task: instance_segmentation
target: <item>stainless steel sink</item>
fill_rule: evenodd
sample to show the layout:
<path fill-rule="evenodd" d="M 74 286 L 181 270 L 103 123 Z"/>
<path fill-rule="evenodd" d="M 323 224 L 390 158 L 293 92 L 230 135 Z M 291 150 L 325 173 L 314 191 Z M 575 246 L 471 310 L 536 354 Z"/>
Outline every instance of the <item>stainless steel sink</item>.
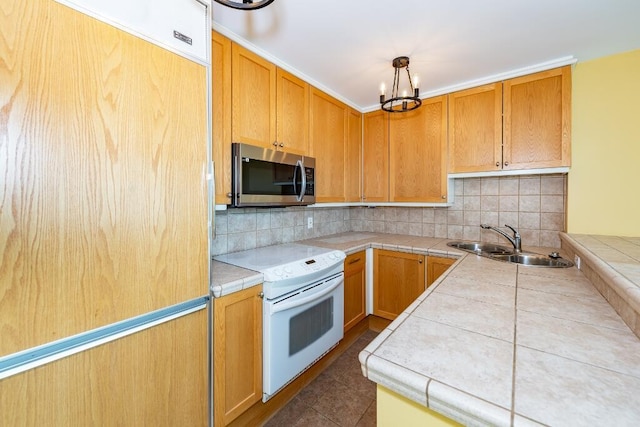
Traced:
<path fill-rule="evenodd" d="M 562 258 L 558 258 L 535 253 L 516 253 L 512 254 L 492 254 L 490 258 L 501 261 L 504 261 L 523 265 L 548 267 L 565 268 L 572 267 L 574 264 L 570 261 Z"/>
<path fill-rule="evenodd" d="M 466 251 L 475 253 L 479 255 L 500 254 L 513 254 L 513 249 L 508 247 L 495 244 L 479 242 L 469 242 L 461 241 L 459 242 L 450 242 L 446 244 L 451 247 L 452 247 Z"/>
<path fill-rule="evenodd" d="M 550 255 L 546 255 L 529 252 L 516 252 L 513 248 L 489 243 L 477 242 L 459 241 L 457 242 L 451 242 L 447 243 L 448 246 L 472 253 L 481 256 L 498 261 L 513 263 L 522 265 L 542 267 L 568 268 L 574 265 L 571 261 L 561 258 L 556 252 Z"/>

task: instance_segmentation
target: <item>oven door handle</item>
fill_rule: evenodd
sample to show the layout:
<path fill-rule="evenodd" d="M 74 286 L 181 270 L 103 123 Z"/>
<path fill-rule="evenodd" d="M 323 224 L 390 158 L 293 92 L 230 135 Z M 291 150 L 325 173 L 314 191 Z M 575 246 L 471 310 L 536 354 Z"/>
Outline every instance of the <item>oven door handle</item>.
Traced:
<path fill-rule="evenodd" d="M 277 303 L 271 305 L 270 314 L 272 314 L 302 306 L 308 303 L 319 299 L 332 292 L 343 283 L 343 277 L 341 274 L 340 276 L 330 280 L 328 283 L 335 280 L 335 283 L 321 290 L 304 296 L 304 297 L 283 303 Z"/>

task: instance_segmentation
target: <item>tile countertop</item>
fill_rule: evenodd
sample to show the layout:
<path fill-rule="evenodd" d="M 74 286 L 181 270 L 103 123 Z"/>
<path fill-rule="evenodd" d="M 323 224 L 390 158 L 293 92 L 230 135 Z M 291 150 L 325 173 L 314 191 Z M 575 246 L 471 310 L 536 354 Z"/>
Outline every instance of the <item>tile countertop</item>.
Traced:
<path fill-rule="evenodd" d="M 519 266 L 478 257 L 446 246 L 447 240 L 386 234 L 352 232 L 298 242 L 343 250 L 348 254 L 371 247 L 460 258 L 452 267 L 378 336 L 359 356 L 364 375 L 383 386 L 466 425 L 639 425 L 640 416 L 640 341 L 587 278 L 577 268 L 559 269 Z M 260 283 L 261 275 L 214 261 L 214 288 L 222 295 Z M 640 271 L 640 262 L 624 266 L 627 277 Z M 549 248 L 524 248 L 546 254 Z"/>

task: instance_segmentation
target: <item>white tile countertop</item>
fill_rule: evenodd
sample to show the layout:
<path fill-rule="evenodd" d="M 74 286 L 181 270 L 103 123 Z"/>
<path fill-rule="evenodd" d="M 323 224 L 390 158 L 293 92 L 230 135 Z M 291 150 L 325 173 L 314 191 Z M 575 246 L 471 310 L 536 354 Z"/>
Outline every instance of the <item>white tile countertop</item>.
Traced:
<path fill-rule="evenodd" d="M 468 254 L 461 259 L 369 345 L 360 355 L 363 373 L 378 384 L 466 425 L 630 425 L 640 424 L 640 341 L 587 278 L 577 268 L 561 269 L 530 267 L 502 263 Z"/>
<path fill-rule="evenodd" d="M 609 289 L 625 289 L 627 297 L 636 291 L 629 286 L 640 269 L 636 248 L 624 242 L 616 250 L 627 257 L 609 254 L 614 260 L 603 261 L 602 238 L 562 235 L 564 254 L 573 259 L 574 252 L 583 254 L 581 270 L 532 267 L 504 263 L 465 253 L 446 246 L 448 240 L 376 233 L 345 233 L 303 242 L 309 244 L 338 249 L 350 253 L 370 247 L 461 258 L 437 281 L 380 334 L 359 356 L 364 375 L 382 386 L 466 425 L 499 425 L 510 426 L 533 425 L 640 425 L 640 341 L 629 327 L 612 306 L 615 298 L 602 296 Z M 219 263 L 214 268 L 214 287 L 222 295 L 260 283 L 260 274 Z M 616 277 L 619 284 L 611 288 L 592 284 L 592 271 L 598 272 L 598 280 L 609 283 Z M 546 254 L 549 248 L 524 248 Z M 625 265 L 611 271 L 622 258 Z"/>

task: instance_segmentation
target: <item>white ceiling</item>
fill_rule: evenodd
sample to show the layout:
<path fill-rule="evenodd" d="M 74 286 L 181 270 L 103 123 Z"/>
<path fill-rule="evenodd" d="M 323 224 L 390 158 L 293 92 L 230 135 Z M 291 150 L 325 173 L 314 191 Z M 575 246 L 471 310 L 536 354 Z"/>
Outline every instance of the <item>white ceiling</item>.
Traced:
<path fill-rule="evenodd" d="M 411 73 L 420 75 L 421 97 L 443 93 L 538 70 L 640 48 L 640 0 L 368 0 L 276 0 L 270 6 L 254 11 L 240 11 L 213 2 L 213 28 L 323 90 L 364 112 L 379 108 L 378 89 L 382 81 L 390 88 L 393 78 L 392 58 L 399 56 L 409 56 Z"/>

